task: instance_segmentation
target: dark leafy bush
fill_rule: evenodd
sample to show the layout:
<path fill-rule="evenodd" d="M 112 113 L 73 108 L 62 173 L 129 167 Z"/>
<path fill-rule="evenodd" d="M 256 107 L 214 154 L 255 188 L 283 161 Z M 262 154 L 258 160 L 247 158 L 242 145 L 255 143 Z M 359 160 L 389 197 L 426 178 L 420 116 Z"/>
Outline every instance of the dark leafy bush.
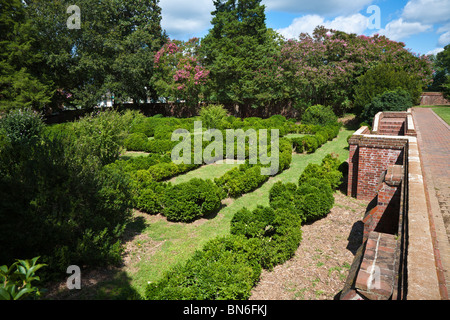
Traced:
<path fill-rule="evenodd" d="M 314 153 L 319 146 L 319 144 L 317 138 L 314 136 L 305 136 L 301 138 L 302 144 L 303 142 L 304 150 L 308 153 Z"/>
<path fill-rule="evenodd" d="M 297 205 L 296 202 L 298 201 L 296 193 L 297 185 L 293 183 L 282 183 L 281 181 L 277 181 L 272 187 L 269 191 L 269 202 L 271 207 L 275 209 L 282 208 L 289 208 L 292 212 L 296 212 L 298 210 L 296 209 Z"/>
<path fill-rule="evenodd" d="M 284 262 L 293 257 L 302 239 L 301 220 L 296 214 L 289 209 L 285 208 L 279 208 L 275 210 L 275 216 L 271 228 L 273 229 L 271 237 L 267 237 L 265 238 L 262 246 L 263 254 L 260 262 L 263 268 L 267 269 L 271 269 L 275 266 Z"/>
<path fill-rule="evenodd" d="M 214 128 L 218 129 L 222 129 L 222 121 L 226 119 L 227 115 L 227 111 L 224 107 L 223 105 L 207 105 L 209 106 L 202 107 L 199 112 L 200 118 L 202 122 L 202 126 L 206 127 L 208 129 Z"/>
<path fill-rule="evenodd" d="M 337 122 L 337 117 L 334 113 L 332 107 L 328 106 L 318 105 L 315 105 L 308 107 L 302 116 L 302 124 L 323 125 L 333 124 Z"/>
<path fill-rule="evenodd" d="M 386 91 L 379 95 L 375 96 L 371 102 L 365 106 L 362 116 L 364 120 L 371 122 L 376 114 L 381 111 L 405 111 L 413 106 L 411 95 L 405 90 L 401 89 L 396 89 L 398 90 Z"/>
<path fill-rule="evenodd" d="M 155 153 L 162 154 L 171 152 L 173 148 L 177 143 L 167 139 L 157 139 L 153 140 L 148 140 L 144 148 L 144 151 L 151 153 Z"/>
<path fill-rule="evenodd" d="M 38 134 L 28 143 L 27 148 L 22 148 L 21 143 L 11 140 L 2 145 L 0 152 L 0 199 L 0 240 L 0 263 L 11 261 L 18 256 L 28 256 L 40 255 L 45 263 L 49 265 L 45 272 L 65 272 L 67 266 L 73 264 L 97 266 L 117 262 L 120 258 L 120 236 L 131 215 L 131 193 L 130 182 L 122 169 L 118 166 L 102 166 L 115 152 L 116 142 L 114 137 L 108 143 L 98 138 L 79 138 L 71 129 L 50 135 Z M 83 128 L 82 122 L 77 124 L 82 132 L 89 132 L 94 128 L 106 128 L 108 123 L 120 121 L 107 113 L 102 119 L 85 118 L 87 128 Z M 40 123 L 34 132 L 39 132 Z M 93 152 L 98 146 L 101 150 Z"/>
<path fill-rule="evenodd" d="M 35 144 L 39 139 L 44 129 L 44 125 L 42 121 L 42 116 L 38 113 L 30 109 L 20 110 L 12 110 L 7 116 L 0 118 L 0 134 L 4 134 L 7 141 L 17 146 L 22 145 Z"/>
<path fill-rule="evenodd" d="M 137 194 L 135 198 L 135 208 L 140 210 L 149 214 L 157 214 L 162 212 L 163 197 L 166 187 L 166 183 L 149 182 L 146 187 L 138 188 L 136 192 Z"/>
<path fill-rule="evenodd" d="M 404 70 L 397 70 L 396 65 L 383 63 L 371 68 L 363 75 L 357 78 L 357 83 L 355 87 L 355 93 L 354 98 L 355 110 L 357 115 L 362 115 L 365 106 L 371 103 L 376 96 L 382 94 L 386 91 L 402 89 L 408 92 L 413 104 L 418 104 L 419 102 L 422 89 L 421 79 L 416 75 Z"/>
<path fill-rule="evenodd" d="M 205 180 L 194 178 L 187 182 L 167 187 L 164 193 L 162 214 L 169 220 L 174 221 L 190 222 L 201 217 L 212 213 L 218 210 L 221 205 L 221 201 L 224 197 L 224 193 L 210 180 Z"/>
<path fill-rule="evenodd" d="M 299 137 L 297 138 L 291 138 L 292 143 L 293 147 L 294 148 L 296 153 L 303 153 L 304 149 L 304 147 L 303 140 Z"/>
<path fill-rule="evenodd" d="M 237 235 L 242 235 L 250 239 L 255 238 L 260 240 L 260 245 L 261 254 L 259 258 L 259 262 L 263 268 L 270 269 L 274 266 L 287 260 L 294 254 L 301 240 L 301 219 L 293 212 L 284 208 L 275 210 L 270 207 L 257 206 L 253 211 L 244 208 L 236 212 L 231 222 L 231 233 Z"/>

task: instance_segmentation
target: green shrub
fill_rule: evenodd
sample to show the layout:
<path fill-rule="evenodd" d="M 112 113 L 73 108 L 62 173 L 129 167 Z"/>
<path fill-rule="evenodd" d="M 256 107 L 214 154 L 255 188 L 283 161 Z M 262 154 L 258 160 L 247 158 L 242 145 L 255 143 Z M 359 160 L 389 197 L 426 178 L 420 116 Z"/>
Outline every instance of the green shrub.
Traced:
<path fill-rule="evenodd" d="M 328 106 L 318 105 L 308 107 L 302 116 L 302 124 L 320 125 L 324 125 L 333 124 L 337 122 L 337 117 L 334 113 L 332 107 Z"/>
<path fill-rule="evenodd" d="M 140 210 L 149 214 L 157 214 L 162 212 L 162 205 L 164 189 L 164 184 L 153 184 L 153 186 L 145 188 L 138 189 L 138 195 L 136 196 L 135 205 L 136 209 Z"/>
<path fill-rule="evenodd" d="M 300 138 L 292 138 L 290 139 L 292 142 L 293 148 L 294 148 L 296 153 L 303 153 L 304 149 L 303 140 Z"/>
<path fill-rule="evenodd" d="M 5 200 L 0 202 L 0 263 L 8 263 L 18 256 L 30 256 L 39 255 L 49 267 L 43 273 L 48 274 L 65 272 L 67 265 L 74 264 L 96 265 L 116 261 L 120 256 L 117 244 L 124 226 L 128 222 L 131 215 L 131 203 L 132 195 L 128 176 L 120 166 L 109 165 L 103 166 L 105 162 L 111 161 L 118 150 L 118 138 L 120 131 L 115 131 L 107 138 L 107 132 L 104 137 L 108 141 L 102 141 L 103 133 L 97 133 L 100 137 L 79 137 L 70 125 L 61 134 L 51 135 L 38 134 L 28 142 L 27 148 L 11 139 L 1 146 L 0 155 L 0 198 Z M 111 114 L 106 114 L 96 118 L 88 117 L 76 125 L 85 133 L 98 128 L 106 128 L 109 124 L 122 121 Z M 37 124 L 36 133 L 43 124 Z M 102 257 L 101 261 L 96 257 Z"/>
<path fill-rule="evenodd" d="M 231 221 L 231 226 L 230 230 L 231 234 L 242 235 L 246 236 L 247 238 L 258 237 L 262 237 L 266 236 L 272 232 L 271 228 L 267 228 L 273 223 L 275 216 L 275 211 L 269 207 L 265 207 L 258 205 L 255 210 L 251 211 L 246 208 L 245 207 L 235 213 Z"/>
<path fill-rule="evenodd" d="M 7 115 L 0 118 L 0 134 L 4 134 L 8 142 L 9 142 L 15 145 L 23 145 L 34 144 L 38 140 L 44 129 L 44 125 L 42 121 L 42 115 L 30 109 L 11 110 Z"/>
<path fill-rule="evenodd" d="M 362 116 L 362 118 L 369 122 L 373 120 L 374 116 L 381 111 L 405 111 L 413 106 L 411 96 L 406 90 L 400 89 L 396 89 L 398 90 L 386 91 L 374 97 L 370 103 L 365 106 Z"/>
<path fill-rule="evenodd" d="M 409 93 L 413 104 L 418 104 L 422 90 L 421 80 L 415 75 L 403 70 L 398 70 L 395 65 L 383 63 L 371 68 L 363 75 L 357 78 L 357 83 L 355 87 L 354 103 L 355 107 L 355 111 L 357 115 L 362 115 L 365 106 L 371 103 L 376 96 L 382 94 L 386 91 L 392 90 L 403 89 Z"/>
<path fill-rule="evenodd" d="M 222 129 L 222 121 L 226 119 L 227 117 L 227 111 L 224 107 L 223 105 L 207 105 L 209 106 L 202 107 L 199 112 L 200 118 L 202 122 L 202 126 L 207 128 L 210 129 L 214 128 L 218 129 Z"/>
<path fill-rule="evenodd" d="M 39 269 L 46 266 L 46 264 L 37 264 L 36 262 L 41 257 L 36 257 L 30 260 L 18 260 L 10 266 L 4 265 L 0 266 L 0 300 L 12 300 L 35 299 L 40 297 L 40 289 L 32 284 L 32 282 L 40 280 L 40 277 L 35 274 Z"/>
<path fill-rule="evenodd" d="M 261 166 L 252 166 L 245 164 L 243 164 L 238 167 L 236 167 L 228 171 L 223 175 L 219 178 L 214 179 L 215 184 L 221 188 L 228 196 L 236 198 L 243 194 L 254 190 L 260 186 L 262 182 L 268 179 L 268 177 L 261 175 Z"/>
<path fill-rule="evenodd" d="M 253 211 L 244 208 L 236 212 L 231 222 L 231 233 L 235 235 L 242 235 L 249 239 L 260 239 L 259 245 L 260 251 L 256 255 L 261 266 L 266 269 L 271 269 L 276 265 L 284 262 L 293 256 L 301 240 L 301 219 L 294 213 L 290 210 L 285 208 L 280 208 L 276 210 L 270 207 L 257 206 Z"/>
<path fill-rule="evenodd" d="M 292 144 L 289 140 L 285 138 L 281 138 L 280 140 L 279 138 L 279 169 L 278 173 L 279 173 L 289 168 L 292 161 Z"/>
<path fill-rule="evenodd" d="M 319 146 L 317 138 L 314 136 L 305 136 L 301 138 L 302 143 L 304 147 L 304 150 L 308 153 L 314 153 Z"/>
<path fill-rule="evenodd" d="M 230 235 L 226 237 L 219 237 L 208 242 L 202 250 L 198 250 L 184 265 L 178 265 L 164 275 L 162 279 L 156 283 L 152 283 L 147 286 L 145 296 L 149 300 L 241 300 L 248 299 L 252 288 L 260 277 L 261 267 L 256 261 L 259 257 L 257 241 L 250 241 L 241 236 Z"/>
<path fill-rule="evenodd" d="M 164 193 L 162 214 L 169 220 L 174 221 L 190 222 L 201 217 L 212 213 L 218 210 L 221 205 L 221 201 L 224 197 L 222 190 L 215 185 L 211 180 L 205 180 L 194 178 L 187 182 L 167 187 Z"/>
<path fill-rule="evenodd" d="M 342 173 L 336 169 L 331 170 L 321 165 L 309 163 L 305 169 L 302 173 L 299 178 L 299 185 L 300 185 L 307 180 L 311 178 L 318 178 L 323 180 L 327 182 L 333 190 L 339 187 L 340 184 L 343 177 Z"/>
<path fill-rule="evenodd" d="M 124 141 L 124 146 L 127 150 L 132 151 L 145 151 L 147 146 L 148 140 L 147 136 L 143 133 L 131 133 Z"/>
<path fill-rule="evenodd" d="M 173 148 L 178 142 L 174 142 L 170 140 L 164 139 L 156 139 L 152 140 L 148 140 L 145 145 L 144 150 L 145 151 L 151 153 L 153 153 L 162 154 L 171 152 Z"/>
<path fill-rule="evenodd" d="M 329 184 L 325 181 L 315 178 L 310 178 L 310 179 L 303 181 L 299 186 L 296 193 L 299 198 L 299 205 L 298 210 L 302 213 L 302 217 L 304 221 L 308 222 L 316 220 L 326 216 L 334 205 L 334 199 L 332 190 Z"/>
<path fill-rule="evenodd" d="M 284 262 L 293 257 L 302 239 L 302 234 L 301 225 L 302 221 L 295 212 L 293 212 L 288 208 L 279 208 L 275 210 L 275 216 L 271 227 L 273 230 L 270 238 L 266 237 L 261 247 L 263 252 L 260 262 L 263 268 L 267 269 L 271 269 L 275 266 Z"/>

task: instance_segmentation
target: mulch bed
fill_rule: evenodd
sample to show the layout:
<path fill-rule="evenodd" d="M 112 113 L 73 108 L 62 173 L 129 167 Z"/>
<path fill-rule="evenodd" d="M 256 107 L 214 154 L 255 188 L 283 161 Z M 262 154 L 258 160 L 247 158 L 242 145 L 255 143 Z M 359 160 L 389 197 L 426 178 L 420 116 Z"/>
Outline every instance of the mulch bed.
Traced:
<path fill-rule="evenodd" d="M 362 242 L 363 232 L 363 226 L 362 219 L 364 215 L 367 203 L 346 196 L 338 191 L 335 195 L 335 206 L 325 218 L 302 226 L 303 239 L 293 258 L 281 265 L 277 266 L 271 271 L 263 270 L 259 283 L 253 288 L 250 300 L 333 300 L 343 287 L 355 254 Z"/>

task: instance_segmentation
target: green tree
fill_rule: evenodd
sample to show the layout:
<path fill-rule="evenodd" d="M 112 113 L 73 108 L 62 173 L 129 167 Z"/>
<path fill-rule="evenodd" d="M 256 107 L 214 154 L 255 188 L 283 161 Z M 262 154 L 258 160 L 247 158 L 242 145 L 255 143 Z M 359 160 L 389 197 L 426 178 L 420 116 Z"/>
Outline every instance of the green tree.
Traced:
<path fill-rule="evenodd" d="M 74 2 L 67 0 L 55 1 L 27 0 L 27 11 L 36 26 L 37 51 L 43 52 L 46 70 L 42 70 L 54 81 L 59 94 L 53 99 L 61 103 L 71 103 L 85 107 L 92 107 L 106 95 L 114 96 L 117 103 L 131 98 L 138 102 L 156 94 L 149 81 L 153 71 L 153 55 L 164 42 L 166 37 L 160 25 L 162 11 L 158 5 L 159 0 L 94 1 L 84 0 L 77 1 L 76 5 L 80 8 L 81 22 L 79 29 L 70 29 L 66 26 L 69 15 L 66 10 Z"/>
<path fill-rule="evenodd" d="M 274 48 L 265 23 L 265 6 L 261 4 L 261 0 L 214 0 L 215 11 L 213 11 L 212 28 L 202 41 L 201 50 L 205 59 L 204 63 L 211 72 L 212 88 L 211 98 L 214 102 L 239 104 L 247 107 L 256 105 L 259 89 L 255 80 L 255 72 L 263 67 L 267 60 L 268 52 Z"/>
<path fill-rule="evenodd" d="M 379 95 L 386 91 L 399 89 L 403 89 L 408 92 L 411 97 L 413 104 L 417 104 L 422 90 L 422 83 L 416 74 L 411 74 L 406 71 L 396 69 L 395 66 L 388 64 L 380 64 L 370 69 L 363 75 L 358 78 L 358 82 L 355 87 L 355 99 L 354 101 L 357 114 L 361 114 L 363 108 L 373 100 L 375 96 Z"/>
<path fill-rule="evenodd" d="M 433 77 L 434 83 L 433 81 L 432 89 L 440 91 L 443 91 L 446 98 L 450 98 L 450 44 L 444 47 L 444 51 L 439 52 L 434 59 L 434 63 L 435 73 Z"/>
<path fill-rule="evenodd" d="M 0 29 L 2 30 L 0 36 L 0 109 L 7 109 L 29 107 L 36 109 L 42 109 L 48 104 L 53 93 L 51 89 L 51 82 L 42 77 L 37 69 L 42 65 L 42 58 L 41 54 L 33 50 L 33 45 L 36 41 L 33 37 L 33 28 L 32 21 L 27 18 L 24 4 L 19 0 L 0 0 Z"/>

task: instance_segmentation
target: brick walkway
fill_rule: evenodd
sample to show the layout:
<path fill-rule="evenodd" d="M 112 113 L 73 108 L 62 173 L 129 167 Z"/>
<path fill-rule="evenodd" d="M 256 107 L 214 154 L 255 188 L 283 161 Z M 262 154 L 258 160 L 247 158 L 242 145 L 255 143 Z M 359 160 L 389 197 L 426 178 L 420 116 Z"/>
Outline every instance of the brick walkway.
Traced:
<path fill-rule="evenodd" d="M 450 288 L 450 181 L 450 127 L 429 108 L 413 108 L 413 117 L 416 128 L 425 188 L 427 193 L 428 209 L 430 217 L 430 225 L 435 253 L 436 266 L 441 287 L 441 297 L 448 299 L 448 292 Z"/>

